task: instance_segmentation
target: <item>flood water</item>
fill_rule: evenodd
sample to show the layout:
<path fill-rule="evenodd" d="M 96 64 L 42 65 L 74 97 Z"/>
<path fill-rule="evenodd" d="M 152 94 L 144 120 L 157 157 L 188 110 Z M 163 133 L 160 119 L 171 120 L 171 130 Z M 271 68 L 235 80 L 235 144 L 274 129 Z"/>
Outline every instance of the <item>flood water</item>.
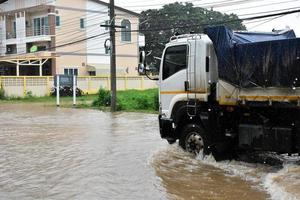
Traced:
<path fill-rule="evenodd" d="M 175 144 L 171 146 L 159 137 L 157 115 L 132 113 L 121 113 L 113 114 L 94 110 L 60 109 L 35 105 L 0 105 L 0 200 L 17 200 L 45 199 L 50 200 L 79 199 L 93 200 L 104 199 L 126 199 L 130 200 L 151 199 L 249 199 L 300 199 L 300 166 L 287 165 L 282 169 L 233 161 L 215 162 L 210 156 L 204 159 L 196 158 L 184 152 Z"/>

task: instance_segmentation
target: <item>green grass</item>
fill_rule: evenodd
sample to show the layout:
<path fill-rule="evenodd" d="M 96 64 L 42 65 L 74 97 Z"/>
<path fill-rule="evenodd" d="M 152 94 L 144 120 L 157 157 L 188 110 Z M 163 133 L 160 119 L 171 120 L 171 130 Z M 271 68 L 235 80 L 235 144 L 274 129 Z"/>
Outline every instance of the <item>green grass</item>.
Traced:
<path fill-rule="evenodd" d="M 41 97 L 29 96 L 31 97 L 27 97 L 23 98 L 17 97 L 5 98 L 4 100 L 0 100 L 0 104 L 9 103 L 34 103 L 41 104 L 45 106 L 55 106 L 56 104 L 56 97 L 49 96 Z M 90 105 L 97 97 L 97 95 L 85 95 L 87 96 L 77 97 L 77 101 L 78 107 L 90 107 Z M 72 101 L 72 97 L 60 97 L 60 103 L 62 107 L 71 107 L 73 103 Z"/>
<path fill-rule="evenodd" d="M 118 110 L 120 111 L 133 112 L 137 112 L 156 113 L 158 109 L 158 89 L 150 89 L 148 90 L 139 90 L 117 91 L 117 99 Z M 33 103 L 39 104 L 45 106 L 56 106 L 56 97 L 49 96 L 41 97 L 28 96 L 24 98 L 5 98 L 4 100 L 0 100 L 0 104 L 17 103 L 24 103 L 28 104 Z M 101 106 L 92 102 L 99 101 L 99 95 L 86 95 L 81 97 L 77 97 L 77 103 L 76 108 L 80 108 L 85 109 L 89 108 L 96 109 L 100 109 L 105 111 L 109 111 L 109 107 Z M 72 97 L 60 97 L 60 107 L 72 107 Z M 101 98 L 104 96 L 102 94 Z"/>
<path fill-rule="evenodd" d="M 119 110 L 130 111 L 154 112 L 158 111 L 158 90 L 156 89 L 148 89 L 150 90 L 138 91 L 140 90 L 135 90 L 121 91 L 117 93 L 118 98 L 117 96 L 118 102 L 117 100 L 118 108 Z"/>

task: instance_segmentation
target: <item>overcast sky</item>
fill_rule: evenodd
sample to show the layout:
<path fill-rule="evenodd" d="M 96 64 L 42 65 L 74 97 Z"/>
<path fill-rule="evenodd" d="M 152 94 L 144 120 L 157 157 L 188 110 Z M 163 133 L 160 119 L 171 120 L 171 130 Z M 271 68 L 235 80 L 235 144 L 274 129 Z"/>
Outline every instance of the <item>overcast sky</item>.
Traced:
<path fill-rule="evenodd" d="M 293 9 L 300 9 L 300 0 L 235 0 L 183 0 L 179 2 L 190 2 L 197 6 L 208 8 L 213 7 L 214 10 L 227 13 L 234 13 L 241 17 L 240 18 L 252 16 L 250 14 L 257 13 L 254 15 L 262 15 L 267 14 L 262 12 L 276 11 L 277 12 L 285 11 Z M 246 21 L 244 24 L 247 26 L 248 30 L 255 31 L 270 31 L 274 28 L 278 30 L 289 28 L 294 29 L 298 37 L 300 37 L 300 13 L 293 14 L 287 15 L 280 17 L 274 17 L 267 19 L 262 19 L 254 21 Z M 149 1 L 143 0 L 115 0 L 116 5 L 117 5 L 136 12 L 140 12 L 147 9 L 154 8 L 158 8 L 162 7 L 162 4 L 172 3 L 177 1 L 171 0 L 153 0 Z"/>

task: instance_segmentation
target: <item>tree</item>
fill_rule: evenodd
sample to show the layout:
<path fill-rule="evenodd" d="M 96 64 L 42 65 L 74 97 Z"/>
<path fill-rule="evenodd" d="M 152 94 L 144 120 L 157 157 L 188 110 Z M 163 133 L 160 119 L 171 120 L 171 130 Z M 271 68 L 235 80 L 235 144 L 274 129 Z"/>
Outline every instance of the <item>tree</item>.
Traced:
<path fill-rule="evenodd" d="M 234 30 L 244 30 L 246 29 L 241 20 L 239 20 L 238 16 L 234 14 L 225 14 L 215 11 L 199 7 L 194 7 L 193 3 L 180 3 L 176 2 L 171 4 L 164 5 L 162 9 L 151 9 L 141 12 L 140 23 L 141 21 L 140 28 L 141 32 L 145 34 L 146 41 L 145 50 L 152 52 L 148 59 L 147 63 L 153 66 L 154 64 L 157 68 L 159 65 L 159 61 L 153 57 L 161 57 L 162 52 L 166 43 L 168 42 L 170 37 L 177 33 L 182 34 L 194 32 L 199 33 L 203 32 L 203 29 L 208 25 L 225 25 Z M 230 21 L 232 22 L 225 22 Z"/>

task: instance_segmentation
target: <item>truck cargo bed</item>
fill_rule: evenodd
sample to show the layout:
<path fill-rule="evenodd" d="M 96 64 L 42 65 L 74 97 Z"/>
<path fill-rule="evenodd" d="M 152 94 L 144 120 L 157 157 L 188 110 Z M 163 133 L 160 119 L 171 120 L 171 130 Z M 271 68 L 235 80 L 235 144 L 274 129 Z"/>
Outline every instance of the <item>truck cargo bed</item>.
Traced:
<path fill-rule="evenodd" d="M 239 103 L 244 104 L 248 102 L 264 102 L 268 105 L 271 105 L 275 103 L 286 103 L 292 106 L 300 106 L 300 87 L 295 88 L 287 87 L 259 87 L 245 88 L 241 88 L 228 82 L 223 80 L 219 80 L 217 84 L 217 99 L 221 105 L 235 105 Z"/>
<path fill-rule="evenodd" d="M 271 87 L 286 88 L 295 88 L 300 86 L 300 38 L 296 38 L 294 33 L 292 30 L 281 33 L 260 33 L 238 32 L 233 32 L 224 26 L 206 27 L 206 32 L 213 42 L 213 43 L 218 60 L 218 66 L 219 78 L 239 88 L 262 88 L 264 90 Z M 275 96 L 284 96 L 284 94 L 275 94 Z"/>

